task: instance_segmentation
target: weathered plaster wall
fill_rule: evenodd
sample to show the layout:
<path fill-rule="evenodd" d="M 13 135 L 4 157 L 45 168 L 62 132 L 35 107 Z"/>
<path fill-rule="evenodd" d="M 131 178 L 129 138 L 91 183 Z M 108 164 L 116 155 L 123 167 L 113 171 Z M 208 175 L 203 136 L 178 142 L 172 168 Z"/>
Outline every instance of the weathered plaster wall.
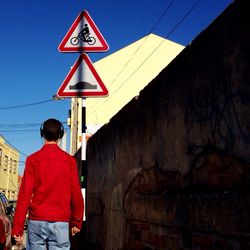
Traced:
<path fill-rule="evenodd" d="M 203 32 L 166 68 L 134 99 L 123 108 L 107 125 L 103 127 L 88 141 L 87 150 L 88 177 L 87 218 L 87 235 L 91 248 L 98 249 L 250 249 L 250 197 L 249 193 L 250 183 L 250 67 L 249 59 L 250 55 L 249 43 L 250 39 L 250 2 L 246 0 L 237 0 Z"/>

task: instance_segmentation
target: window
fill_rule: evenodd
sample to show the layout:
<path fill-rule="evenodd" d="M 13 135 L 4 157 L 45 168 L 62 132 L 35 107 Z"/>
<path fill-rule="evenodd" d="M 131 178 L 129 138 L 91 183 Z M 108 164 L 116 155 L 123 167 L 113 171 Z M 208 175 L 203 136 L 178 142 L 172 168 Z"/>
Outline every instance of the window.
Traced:
<path fill-rule="evenodd" d="M 4 157 L 3 170 L 6 171 L 7 171 L 8 167 L 8 157 L 6 156 Z"/>
<path fill-rule="evenodd" d="M 17 168 L 17 161 L 15 159 L 13 162 L 13 174 L 16 174 Z"/>
<path fill-rule="evenodd" d="M 10 158 L 9 165 L 9 171 L 11 174 L 12 170 L 12 158 Z"/>
<path fill-rule="evenodd" d="M 15 191 L 12 191 L 12 195 L 11 199 L 14 200 L 15 198 Z"/>

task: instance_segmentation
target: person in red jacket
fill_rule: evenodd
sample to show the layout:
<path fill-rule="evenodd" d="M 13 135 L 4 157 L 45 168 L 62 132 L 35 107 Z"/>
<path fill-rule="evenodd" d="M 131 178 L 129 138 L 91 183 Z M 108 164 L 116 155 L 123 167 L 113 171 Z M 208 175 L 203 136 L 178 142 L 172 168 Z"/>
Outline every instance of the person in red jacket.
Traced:
<path fill-rule="evenodd" d="M 63 150 L 59 148 L 58 143 L 63 136 L 64 132 L 63 126 L 60 121 L 53 119 L 49 119 L 42 124 L 40 131 L 41 135 L 44 139 L 44 144 L 40 150 L 27 157 L 25 167 L 24 173 L 19 193 L 18 200 L 14 217 L 14 222 L 12 231 L 12 235 L 17 244 L 21 244 L 21 238 L 23 234 L 26 216 L 27 212 L 29 217 L 28 227 L 27 248 L 31 250 L 37 250 L 44 249 L 45 245 L 50 249 L 62 249 L 66 250 L 70 249 L 69 230 L 72 236 L 79 232 L 81 228 L 83 218 L 84 204 L 83 198 L 81 192 L 76 163 L 75 159 Z"/>

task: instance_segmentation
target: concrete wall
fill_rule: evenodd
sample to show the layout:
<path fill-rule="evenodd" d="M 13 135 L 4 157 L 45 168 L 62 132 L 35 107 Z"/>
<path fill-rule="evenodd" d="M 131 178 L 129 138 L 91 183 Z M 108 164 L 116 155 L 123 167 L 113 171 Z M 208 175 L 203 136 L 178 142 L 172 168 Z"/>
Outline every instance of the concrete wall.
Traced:
<path fill-rule="evenodd" d="M 87 217 L 87 236 L 91 249 L 250 249 L 250 144 L 250 51 L 249 47 L 250 35 L 250 2 L 246 0 L 235 1 L 235 2 L 203 32 L 191 44 L 140 93 L 139 97 L 132 100 L 105 126 L 100 129 L 88 142 L 87 149 L 88 178 Z"/>

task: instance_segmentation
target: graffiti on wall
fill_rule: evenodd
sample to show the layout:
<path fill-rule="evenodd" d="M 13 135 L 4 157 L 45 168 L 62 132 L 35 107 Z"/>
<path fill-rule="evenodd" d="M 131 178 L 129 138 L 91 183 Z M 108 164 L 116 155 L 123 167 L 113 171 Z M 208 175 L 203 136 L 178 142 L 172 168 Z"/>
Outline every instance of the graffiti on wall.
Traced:
<path fill-rule="evenodd" d="M 188 100 L 186 114 L 186 121 L 188 121 L 189 125 L 194 125 L 196 124 L 209 126 L 210 130 L 211 136 L 216 139 L 222 144 L 224 149 L 232 150 L 234 145 L 241 140 L 243 143 L 250 144 L 250 91 L 246 89 L 240 89 L 234 90 L 226 84 L 208 86 L 202 86 L 195 90 L 191 90 L 188 96 Z"/>

